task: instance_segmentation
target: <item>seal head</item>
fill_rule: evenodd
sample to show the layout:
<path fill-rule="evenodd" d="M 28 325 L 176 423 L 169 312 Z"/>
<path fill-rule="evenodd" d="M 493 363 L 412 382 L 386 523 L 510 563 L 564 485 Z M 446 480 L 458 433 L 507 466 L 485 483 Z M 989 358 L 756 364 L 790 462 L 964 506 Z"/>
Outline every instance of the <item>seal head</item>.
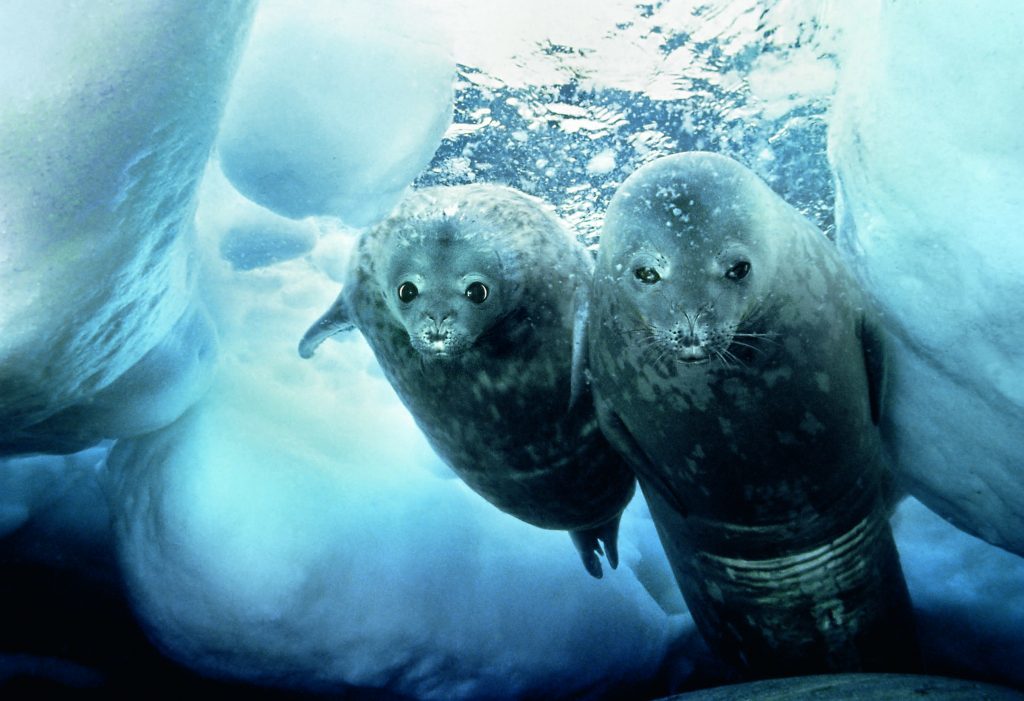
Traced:
<path fill-rule="evenodd" d="M 522 277 L 516 255 L 512 251 L 496 249 L 486 236 L 467 236 L 462 233 L 468 224 L 453 207 L 439 219 L 425 221 L 415 228 L 404 228 L 396 233 L 388 264 L 379 270 L 381 277 L 377 282 L 386 297 L 387 305 L 393 316 L 404 326 L 412 346 L 427 361 L 443 361 L 456 358 L 475 344 L 480 337 L 519 306 L 522 296 Z"/>
<path fill-rule="evenodd" d="M 771 286 L 778 260 L 778 248 L 764 233 L 764 210 L 755 202 L 740 202 L 733 195 L 747 174 L 697 169 L 686 180 L 668 181 L 656 187 L 639 190 L 635 182 L 624 184 L 607 216 L 606 227 L 617 234 L 602 241 L 602 283 L 616 286 L 622 310 L 633 322 L 636 339 L 653 362 L 740 364 L 763 336 L 756 325 L 771 297 Z M 650 168 L 664 170 L 672 167 L 671 159 L 663 159 Z M 645 177 L 659 179 L 656 172 L 648 169 Z"/>

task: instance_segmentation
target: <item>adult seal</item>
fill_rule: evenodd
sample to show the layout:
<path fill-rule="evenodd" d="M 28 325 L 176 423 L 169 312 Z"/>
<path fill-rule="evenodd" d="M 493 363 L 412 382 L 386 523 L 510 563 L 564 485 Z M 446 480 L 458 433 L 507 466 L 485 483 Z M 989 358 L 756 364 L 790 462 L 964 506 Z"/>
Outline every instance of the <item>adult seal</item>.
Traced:
<path fill-rule="evenodd" d="M 604 553 L 613 569 L 617 564 L 617 534 L 620 516 L 633 494 L 635 477 L 599 431 L 590 390 L 582 379 L 585 359 L 584 327 L 593 263 L 590 254 L 541 203 L 511 188 L 493 185 L 426 188 L 409 195 L 389 218 L 360 237 L 340 296 L 303 337 L 298 352 L 308 358 L 326 337 L 354 326 L 363 333 L 388 379 L 436 451 L 470 487 L 501 510 L 541 528 L 569 530 L 587 570 L 595 577 L 603 576 L 599 556 Z"/>
<path fill-rule="evenodd" d="M 748 676 L 759 677 L 821 672 L 913 670 L 917 657 L 908 594 L 888 523 L 887 480 L 877 425 L 883 406 L 884 355 L 881 332 L 862 294 L 827 239 L 749 170 L 729 158 L 707 153 L 689 153 L 660 158 L 630 176 L 612 198 L 602 232 L 591 305 L 589 356 L 599 418 L 603 431 L 636 471 L 680 588 L 701 633 L 716 652 Z"/>

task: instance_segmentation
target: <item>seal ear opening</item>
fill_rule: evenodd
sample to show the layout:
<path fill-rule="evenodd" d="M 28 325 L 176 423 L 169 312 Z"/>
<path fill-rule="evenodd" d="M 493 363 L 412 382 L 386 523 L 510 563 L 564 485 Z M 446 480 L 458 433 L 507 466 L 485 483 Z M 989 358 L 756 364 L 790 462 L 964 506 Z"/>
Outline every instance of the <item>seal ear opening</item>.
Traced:
<path fill-rule="evenodd" d="M 341 293 L 331 306 L 306 332 L 300 341 L 298 348 L 299 355 L 305 359 L 311 358 L 319 346 L 328 338 L 338 333 L 350 330 L 356 327 Z"/>

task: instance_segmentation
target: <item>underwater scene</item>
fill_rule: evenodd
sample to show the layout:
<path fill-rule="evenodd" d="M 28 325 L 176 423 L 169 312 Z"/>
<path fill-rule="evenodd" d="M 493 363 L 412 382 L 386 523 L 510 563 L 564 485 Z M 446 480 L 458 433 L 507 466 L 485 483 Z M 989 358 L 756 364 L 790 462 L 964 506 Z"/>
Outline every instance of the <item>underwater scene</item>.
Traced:
<path fill-rule="evenodd" d="M 659 0 L 226 0 L 195 2 L 41 0 L 0 6 L 0 698 L 216 695 L 260 699 L 575 699 L 1024 698 L 1024 129 L 1024 6 L 1009 0 Z"/>

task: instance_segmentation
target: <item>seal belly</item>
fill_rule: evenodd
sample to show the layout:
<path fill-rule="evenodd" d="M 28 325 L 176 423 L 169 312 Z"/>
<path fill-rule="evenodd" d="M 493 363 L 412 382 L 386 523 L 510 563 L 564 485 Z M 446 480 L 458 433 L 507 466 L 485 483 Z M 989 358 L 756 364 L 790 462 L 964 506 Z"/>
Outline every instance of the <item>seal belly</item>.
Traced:
<path fill-rule="evenodd" d="M 460 363 L 421 370 L 420 361 L 405 343 L 376 343 L 373 334 L 369 338 L 389 380 L 434 449 L 468 486 L 499 509 L 537 527 L 562 530 L 587 530 L 617 519 L 633 497 L 635 477 L 600 432 L 589 391 L 570 409 L 568 389 L 568 348 L 560 355 L 558 343 L 547 343 L 542 358 L 521 351 L 497 363 L 472 357 L 477 353 L 489 354 L 489 349 L 473 350 Z M 552 358 L 564 358 L 566 362 L 552 362 Z"/>

